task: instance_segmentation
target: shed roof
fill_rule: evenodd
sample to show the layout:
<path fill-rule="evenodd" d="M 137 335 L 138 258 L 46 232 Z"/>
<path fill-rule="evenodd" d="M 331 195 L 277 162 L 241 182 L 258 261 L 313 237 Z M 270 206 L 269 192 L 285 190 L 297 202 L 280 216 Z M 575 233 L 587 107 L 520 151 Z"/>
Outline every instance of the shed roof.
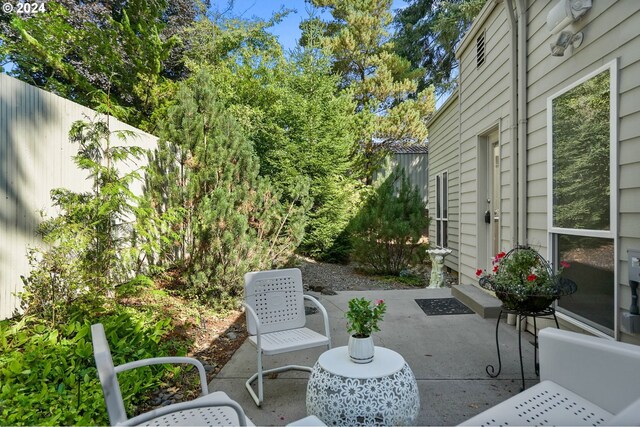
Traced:
<path fill-rule="evenodd" d="M 389 151 L 396 154 L 421 154 L 428 153 L 428 146 L 424 144 L 409 145 L 405 145 L 397 143 L 395 143 L 388 146 Z"/>

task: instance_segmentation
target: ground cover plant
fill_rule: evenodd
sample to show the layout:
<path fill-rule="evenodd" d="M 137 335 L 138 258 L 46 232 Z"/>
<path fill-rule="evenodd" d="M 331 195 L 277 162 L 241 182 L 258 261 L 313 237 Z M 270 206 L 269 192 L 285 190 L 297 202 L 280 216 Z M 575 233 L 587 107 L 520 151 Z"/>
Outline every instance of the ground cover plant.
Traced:
<path fill-rule="evenodd" d="M 2 379 L 0 390 L 0 424 L 5 425 L 103 425 L 108 424 L 102 393 L 93 359 L 90 330 L 91 322 L 102 322 L 109 338 L 115 365 L 133 360 L 169 354 L 169 344 L 162 342 L 161 338 L 170 328 L 169 319 L 159 320 L 150 316 L 142 316 L 134 310 L 120 308 L 90 320 L 73 318 L 52 328 L 42 320 L 31 317 L 24 317 L 18 322 L 13 323 L 6 321 L 0 323 L 0 371 Z M 144 368 L 118 376 L 129 413 L 145 399 L 146 392 L 159 385 L 166 372 L 156 368 Z"/>

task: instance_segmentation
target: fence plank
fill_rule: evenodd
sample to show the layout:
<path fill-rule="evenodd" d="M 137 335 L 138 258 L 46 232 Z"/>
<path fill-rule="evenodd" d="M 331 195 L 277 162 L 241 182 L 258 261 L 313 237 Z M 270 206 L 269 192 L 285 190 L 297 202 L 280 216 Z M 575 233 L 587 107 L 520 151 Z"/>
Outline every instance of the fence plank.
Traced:
<path fill-rule="evenodd" d="M 28 275 L 29 267 L 26 255 L 28 246 L 41 245 L 35 233 L 40 218 L 39 211 L 43 210 L 50 215 L 55 214 L 51 208 L 50 190 L 62 187 L 75 191 L 85 191 L 90 189 L 90 184 L 83 172 L 78 169 L 71 158 L 78 148 L 68 141 L 68 133 L 73 122 L 96 117 L 96 112 L 53 94 L 29 85 L 0 72 L 0 319 L 10 317 L 20 304 L 14 293 L 22 291 L 21 275 Z M 112 118 L 110 122 L 111 130 L 132 130 L 138 135 L 127 143 L 150 149 L 155 148 L 157 143 L 156 137 Z M 135 186 L 139 195 L 143 186 Z M 147 161 L 141 158 L 140 165 Z"/>

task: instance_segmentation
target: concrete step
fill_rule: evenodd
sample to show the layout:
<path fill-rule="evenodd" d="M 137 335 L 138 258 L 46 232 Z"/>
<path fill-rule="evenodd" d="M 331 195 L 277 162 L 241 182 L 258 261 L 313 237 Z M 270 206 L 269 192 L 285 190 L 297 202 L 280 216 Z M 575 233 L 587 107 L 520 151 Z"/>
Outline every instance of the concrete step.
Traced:
<path fill-rule="evenodd" d="M 500 300 L 494 297 L 476 285 L 466 285 L 463 284 L 459 285 L 451 286 L 451 294 L 466 305 L 483 318 L 497 318 L 500 312 L 501 304 Z"/>

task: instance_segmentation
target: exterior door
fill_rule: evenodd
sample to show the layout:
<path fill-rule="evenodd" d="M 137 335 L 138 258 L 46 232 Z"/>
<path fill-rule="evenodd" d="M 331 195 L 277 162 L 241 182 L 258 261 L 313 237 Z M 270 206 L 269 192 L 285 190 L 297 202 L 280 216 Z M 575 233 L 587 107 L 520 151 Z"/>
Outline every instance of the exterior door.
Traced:
<path fill-rule="evenodd" d="M 484 239 L 485 245 L 484 249 L 486 256 L 485 266 L 488 270 L 492 267 L 491 261 L 496 254 L 501 251 L 500 244 L 500 171 L 500 148 L 498 138 L 498 131 L 489 134 L 486 138 L 485 153 L 486 164 L 485 167 L 486 173 L 484 201 L 485 201 L 484 212 L 485 231 Z"/>
<path fill-rule="evenodd" d="M 501 201 L 500 188 L 501 181 L 500 178 L 500 150 L 497 133 L 493 133 L 489 138 L 491 158 L 491 195 L 490 200 L 492 220 L 491 225 L 491 247 L 490 256 L 493 256 L 501 251 L 500 244 L 500 199 Z"/>

